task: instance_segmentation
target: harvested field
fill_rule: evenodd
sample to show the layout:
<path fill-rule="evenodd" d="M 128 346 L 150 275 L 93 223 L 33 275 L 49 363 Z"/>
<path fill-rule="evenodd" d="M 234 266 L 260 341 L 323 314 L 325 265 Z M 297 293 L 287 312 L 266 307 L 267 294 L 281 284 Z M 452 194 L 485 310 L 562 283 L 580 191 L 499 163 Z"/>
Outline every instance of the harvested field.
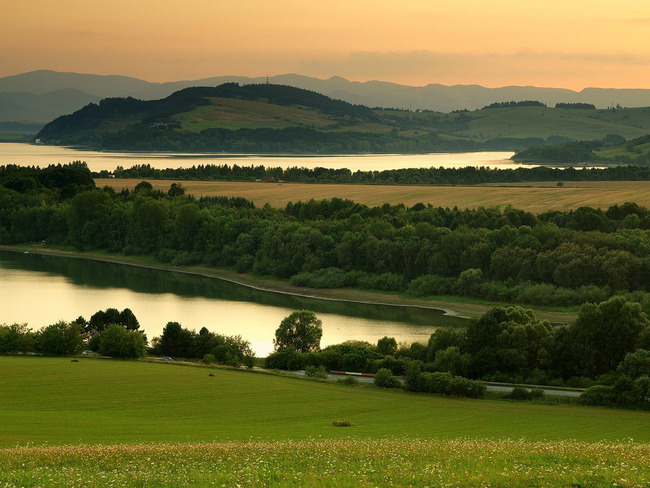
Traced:
<path fill-rule="evenodd" d="M 641 181 L 611 182 L 571 182 L 559 187 L 553 183 L 507 184 L 484 186 L 412 186 L 319 184 L 199 181 L 180 181 L 186 192 L 195 196 L 239 196 L 253 201 L 258 207 L 268 203 L 274 207 L 281 207 L 292 201 L 338 197 L 373 206 L 385 203 L 403 203 L 408 206 L 421 202 L 435 206 L 467 208 L 505 206 L 509 205 L 538 214 L 548 210 L 568 210 L 586 206 L 606 209 L 612 205 L 633 202 L 650 208 L 650 182 Z M 97 186 L 102 187 L 108 185 L 119 191 L 125 188 L 133 189 L 140 179 L 95 179 Z M 148 180 L 157 189 L 166 191 L 174 180 Z"/>

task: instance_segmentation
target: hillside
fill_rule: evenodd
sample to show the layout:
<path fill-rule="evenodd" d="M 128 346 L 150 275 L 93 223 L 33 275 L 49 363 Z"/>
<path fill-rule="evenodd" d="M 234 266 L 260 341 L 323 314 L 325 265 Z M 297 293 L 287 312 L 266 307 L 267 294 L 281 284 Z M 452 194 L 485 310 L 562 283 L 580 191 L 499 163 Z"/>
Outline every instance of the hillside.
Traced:
<path fill-rule="evenodd" d="M 370 108 L 331 98 L 316 92 L 283 85 L 263 84 L 241 86 L 235 83 L 228 83 L 213 87 L 185 88 L 163 99 L 145 101 L 132 98 L 111 98 L 90 104 L 70 115 L 60 117 L 48 124 L 34 138 L 45 144 L 80 146 L 106 150 L 251 153 L 414 153 L 489 150 L 521 150 L 530 146 L 585 140 L 597 140 L 614 135 L 621 140 L 643 136 L 650 132 L 650 109 L 550 108 L 539 102 L 512 102 L 478 110 L 449 113 Z"/>
<path fill-rule="evenodd" d="M 369 108 L 333 99 L 311 91 L 286 86 L 266 84 L 241 86 L 230 83 L 214 87 L 186 88 L 162 100 L 144 101 L 128 98 L 103 99 L 98 105 L 90 104 L 71 115 L 60 117 L 47 125 L 37 134 L 36 139 L 49 144 L 76 145 L 113 150 L 162 150 L 204 152 L 319 152 L 328 153 L 388 150 L 393 139 L 381 136 L 392 128 L 380 125 L 376 114 Z M 362 138 L 356 135 L 360 126 L 366 132 Z"/>
<path fill-rule="evenodd" d="M 520 151 L 511 158 L 524 163 L 552 164 L 557 165 L 591 165 L 589 166 L 620 164 L 646 166 L 650 165 L 650 135 L 646 135 L 627 140 L 619 136 L 611 134 L 604 139 L 587 140 L 550 145 L 536 145 Z"/>
<path fill-rule="evenodd" d="M 572 439 L 589 442 L 633 438 L 637 442 L 648 442 L 650 431 L 646 411 L 609 410 L 563 405 L 546 405 L 465 399 L 338 385 L 231 369 L 179 366 L 157 362 L 80 359 L 73 364 L 69 358 L 19 357 L 1 356 L 0 361 L 0 386 L 3 392 L 3 408 L 0 412 L 0 448 L 21 444 L 136 443 L 272 440 L 344 439 L 351 435 L 361 439 L 378 439 L 395 437 L 453 439 L 464 437 L 497 439 L 554 440 Z M 355 423 L 354 429 L 333 429 L 330 423 L 343 418 Z"/>

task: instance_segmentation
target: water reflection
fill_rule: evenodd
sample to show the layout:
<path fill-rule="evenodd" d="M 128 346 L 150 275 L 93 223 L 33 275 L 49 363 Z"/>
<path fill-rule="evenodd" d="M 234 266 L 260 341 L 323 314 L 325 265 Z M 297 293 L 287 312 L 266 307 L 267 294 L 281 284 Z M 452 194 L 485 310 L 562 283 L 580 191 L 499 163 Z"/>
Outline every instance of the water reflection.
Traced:
<path fill-rule="evenodd" d="M 187 168 L 201 164 L 255 166 L 262 165 L 269 167 L 306 167 L 347 168 L 352 171 L 363 170 L 384 170 L 408 168 L 421 168 L 438 167 L 455 168 L 471 166 L 483 166 L 493 168 L 515 168 L 521 166 L 510 159 L 514 152 L 435 153 L 427 154 L 382 154 L 323 156 L 230 155 L 226 154 L 197 154 L 150 152 L 134 153 L 87 151 L 55 146 L 33 145 L 22 143 L 0 143 L 0 165 L 11 164 L 22 166 L 46 166 L 50 164 L 67 164 L 73 161 L 84 161 L 92 171 L 115 170 L 117 166 L 128 168 L 137 164 L 148 164 L 155 168 Z"/>
<path fill-rule="evenodd" d="M 110 307 L 132 309 L 150 338 L 159 335 L 167 321 L 179 321 L 184 327 L 198 329 L 205 326 L 212 331 L 230 335 L 239 334 L 252 342 L 254 350 L 260 355 L 266 355 L 272 348 L 273 333 L 281 320 L 294 309 L 311 309 L 323 320 L 323 346 L 352 339 L 374 342 L 385 335 L 394 336 L 399 341 L 426 341 L 436 327 L 465 325 L 463 319 L 445 316 L 441 311 L 419 308 L 330 301 L 267 292 L 216 279 L 179 272 L 158 270 L 103 262 L 44 255 L 0 252 L 0 323 L 28 322 L 31 327 L 38 328 L 60 320 L 72 320 L 81 314 L 88 319 L 93 312 Z"/>

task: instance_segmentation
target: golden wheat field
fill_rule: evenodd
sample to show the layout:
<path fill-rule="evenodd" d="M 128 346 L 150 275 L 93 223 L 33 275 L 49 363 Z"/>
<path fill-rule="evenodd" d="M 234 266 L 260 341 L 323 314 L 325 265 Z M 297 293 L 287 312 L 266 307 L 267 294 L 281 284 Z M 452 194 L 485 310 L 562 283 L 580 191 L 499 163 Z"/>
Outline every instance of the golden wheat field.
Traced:
<path fill-rule="evenodd" d="M 156 189 L 167 190 L 173 182 L 180 183 L 188 193 L 197 197 L 206 196 L 239 196 L 253 201 L 259 207 L 267 203 L 274 207 L 281 207 L 291 202 L 338 197 L 373 206 L 385 203 L 412 205 L 420 202 L 434 206 L 466 208 L 506 206 L 511 205 L 537 214 L 549 210 L 569 210 L 584 206 L 606 209 L 612 205 L 633 202 L 650 208 L 650 182 L 637 181 L 611 182 L 584 182 L 566 183 L 561 187 L 549 182 L 522 185 L 510 184 L 483 186 L 431 186 L 327 184 L 195 181 L 148 180 Z M 102 187 L 107 185 L 119 191 L 125 188 L 132 190 L 141 180 L 135 179 L 95 179 L 97 186 Z"/>

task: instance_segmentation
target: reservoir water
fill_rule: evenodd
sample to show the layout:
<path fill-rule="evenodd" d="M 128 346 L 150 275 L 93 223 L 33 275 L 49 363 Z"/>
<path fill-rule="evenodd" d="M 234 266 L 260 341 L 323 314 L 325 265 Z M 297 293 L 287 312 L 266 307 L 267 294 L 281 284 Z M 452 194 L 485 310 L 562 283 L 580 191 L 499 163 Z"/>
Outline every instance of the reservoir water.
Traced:
<path fill-rule="evenodd" d="M 363 340 L 373 343 L 384 336 L 395 337 L 398 342 L 427 342 L 430 335 L 438 326 L 465 326 L 466 320 L 444 315 L 442 311 L 420 308 L 328 301 L 261 291 L 221 280 L 184 273 L 180 270 L 166 271 L 80 259 L 0 251 L 0 324 L 25 323 L 35 330 L 61 320 L 70 321 L 82 315 L 87 321 L 94 312 L 108 308 L 131 308 L 150 340 L 160 334 L 168 321 L 178 321 L 184 328 L 199 330 L 204 327 L 213 332 L 228 335 L 240 335 L 250 343 L 257 356 L 266 356 L 273 348 L 272 339 L 280 321 L 294 310 L 312 309 L 323 322 L 322 347 L 350 340 Z"/>
<path fill-rule="evenodd" d="M 21 166 L 37 166 L 44 167 L 50 164 L 65 164 L 75 161 L 85 161 L 91 171 L 114 170 L 119 166 L 129 168 L 137 164 L 148 164 L 156 168 L 184 168 L 202 164 L 254 166 L 263 165 L 267 167 L 306 167 L 347 168 L 352 171 L 363 170 L 382 170 L 406 168 L 420 168 L 439 167 L 454 168 L 472 166 L 482 166 L 492 168 L 515 168 L 521 166 L 508 159 L 515 153 L 509 152 L 439 153 L 429 154 L 386 154 L 323 156 L 291 156 L 160 153 L 130 153 L 87 151 L 55 146 L 35 145 L 20 143 L 0 143 L 0 165 L 13 164 Z"/>

